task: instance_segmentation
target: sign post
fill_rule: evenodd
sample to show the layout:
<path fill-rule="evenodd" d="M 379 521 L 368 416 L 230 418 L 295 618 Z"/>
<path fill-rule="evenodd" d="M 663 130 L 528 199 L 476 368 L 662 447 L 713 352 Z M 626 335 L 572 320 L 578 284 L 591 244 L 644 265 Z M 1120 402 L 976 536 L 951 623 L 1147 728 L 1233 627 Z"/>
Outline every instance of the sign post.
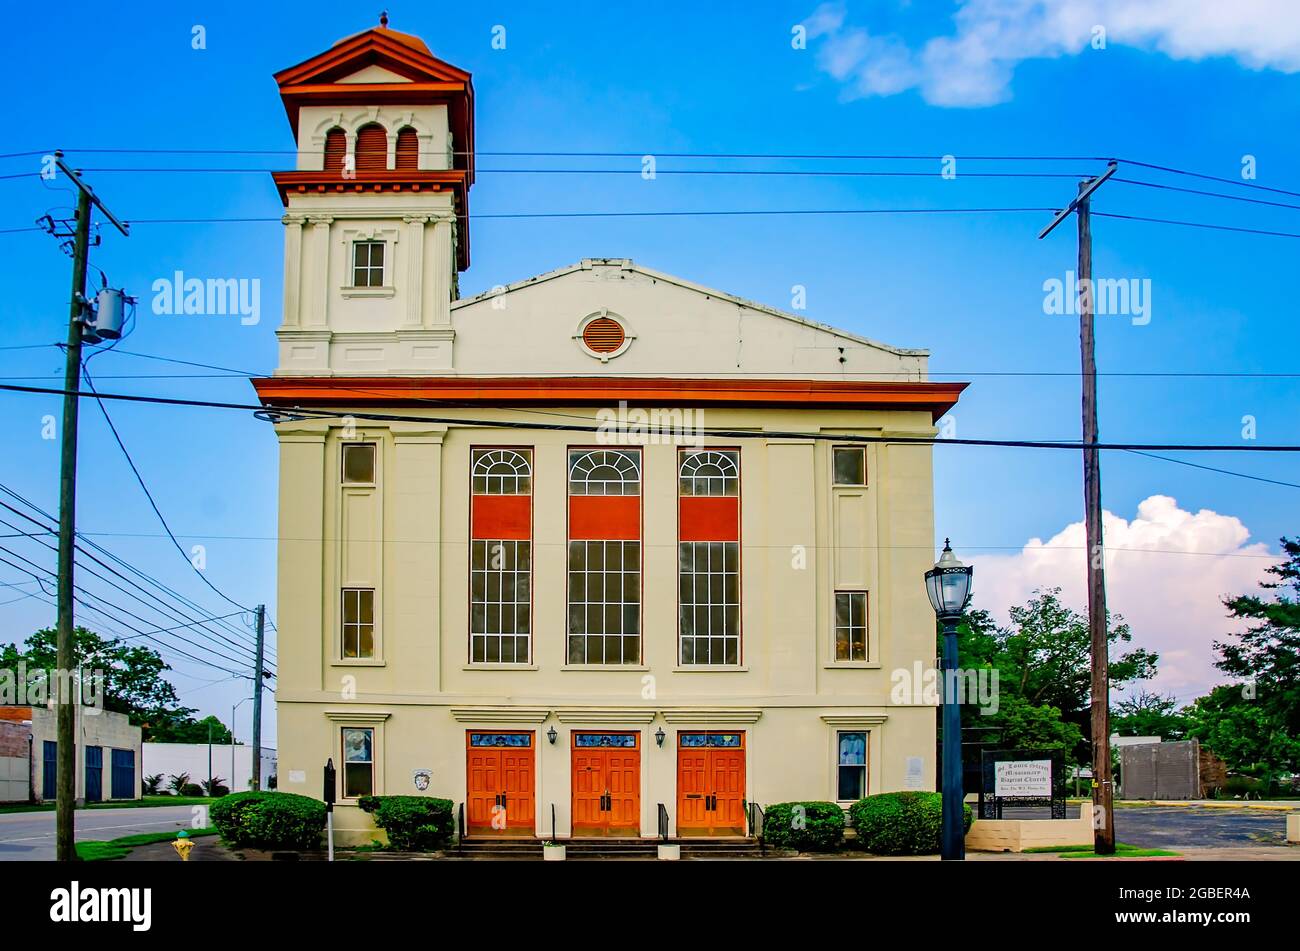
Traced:
<path fill-rule="evenodd" d="M 336 776 L 336 770 L 330 757 L 325 766 L 323 772 L 323 798 L 326 806 L 327 818 L 328 861 L 334 861 L 333 816 L 333 808 L 335 800 Z"/>

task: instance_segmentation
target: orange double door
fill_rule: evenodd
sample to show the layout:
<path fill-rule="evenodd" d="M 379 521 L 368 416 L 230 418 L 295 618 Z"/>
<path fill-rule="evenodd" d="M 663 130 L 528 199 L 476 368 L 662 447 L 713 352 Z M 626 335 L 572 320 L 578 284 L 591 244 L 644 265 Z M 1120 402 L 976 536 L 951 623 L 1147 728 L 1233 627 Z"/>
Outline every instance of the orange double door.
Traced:
<path fill-rule="evenodd" d="M 576 733 L 572 734 L 572 836 L 640 836 L 640 734 L 635 732 L 619 733 Z"/>
<path fill-rule="evenodd" d="M 467 782 L 466 817 L 467 833 L 474 835 L 533 835 L 535 831 L 535 775 L 533 733 L 491 733 L 474 731 L 467 734 Z"/>
<path fill-rule="evenodd" d="M 678 733 L 677 818 L 677 835 L 728 836 L 745 834 L 745 753 L 743 733 Z"/>

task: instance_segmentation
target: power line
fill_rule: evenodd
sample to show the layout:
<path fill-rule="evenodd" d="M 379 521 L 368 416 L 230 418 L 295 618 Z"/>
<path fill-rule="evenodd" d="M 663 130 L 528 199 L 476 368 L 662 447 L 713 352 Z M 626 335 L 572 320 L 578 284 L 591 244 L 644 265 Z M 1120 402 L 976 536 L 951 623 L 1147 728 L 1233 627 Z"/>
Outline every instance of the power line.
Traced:
<path fill-rule="evenodd" d="M 728 439 L 795 438 L 824 441 L 932 445 L 960 445 L 1015 448 L 1125 450 L 1284 453 L 1300 452 L 1300 445 L 1287 445 L 1102 443 L 1088 444 L 1067 441 L 922 437 L 871 436 L 853 433 L 733 430 L 700 428 L 699 435 Z M 618 435 L 622 432 L 604 426 L 512 420 L 498 420 L 354 412 L 342 413 L 322 409 L 248 404 L 124 394 L 92 393 L 81 397 L 153 404 L 248 411 L 279 419 L 340 419 L 346 417 L 361 420 L 437 423 L 470 428 L 519 429 L 590 432 Z M 0 390 L 45 395 L 62 395 L 64 389 L 0 384 Z"/>
<path fill-rule="evenodd" d="M 237 636 L 253 639 L 249 632 L 241 630 L 222 618 L 218 618 L 197 603 L 171 588 L 153 576 L 121 558 L 83 533 L 77 532 L 78 538 L 126 571 L 133 574 L 190 610 L 207 617 L 210 622 L 218 622 L 221 627 Z M 54 516 L 6 485 L 0 482 L 0 491 L 34 511 L 50 522 L 57 521 Z M 78 543 L 75 548 L 104 568 L 148 594 L 160 603 L 164 602 L 114 569 Z M 51 533 L 52 529 L 0 500 L 0 505 Z M 245 646 L 231 644 L 245 650 L 251 649 Z M 178 612 L 183 617 L 189 619 L 190 615 Z"/>
<path fill-rule="evenodd" d="M 228 602 L 244 611 L 252 610 L 229 597 L 209 580 L 204 573 L 198 570 L 173 534 L 135 463 L 120 436 L 106 408 L 95 387 L 89 371 L 83 366 L 83 375 L 90 390 L 97 402 L 113 436 L 155 514 L 178 552 L 199 578 L 213 591 Z"/>

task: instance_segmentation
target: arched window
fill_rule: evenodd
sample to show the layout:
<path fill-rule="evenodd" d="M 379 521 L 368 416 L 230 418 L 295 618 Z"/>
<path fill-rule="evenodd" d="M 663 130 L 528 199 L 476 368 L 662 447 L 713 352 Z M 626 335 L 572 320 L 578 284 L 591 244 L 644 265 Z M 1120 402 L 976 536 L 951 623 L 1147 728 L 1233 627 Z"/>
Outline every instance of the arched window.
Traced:
<path fill-rule="evenodd" d="M 346 153 L 346 136 L 343 129 L 336 127 L 329 130 L 326 134 L 324 152 L 324 170 L 342 172 Z"/>
<path fill-rule="evenodd" d="M 399 130 L 396 147 L 396 169 L 417 169 L 419 165 L 419 142 L 415 128 L 407 126 Z"/>
<path fill-rule="evenodd" d="M 476 495 L 526 495 L 530 493 L 531 469 L 528 458 L 519 451 L 507 449 L 475 450 L 473 469 L 473 490 Z"/>
<path fill-rule="evenodd" d="M 356 168 L 357 172 L 387 170 L 387 133 L 383 126 L 376 123 L 370 123 L 358 130 L 356 144 Z"/>
<path fill-rule="evenodd" d="M 736 451 L 700 451 L 683 454 L 680 469 L 680 495 L 685 496 L 734 496 L 738 494 L 738 476 L 737 455 Z"/>
<path fill-rule="evenodd" d="M 640 491 L 640 473 L 637 458 L 631 453 L 619 450 L 592 450 L 584 452 L 571 452 L 570 457 L 570 492 L 574 495 L 638 495 Z"/>

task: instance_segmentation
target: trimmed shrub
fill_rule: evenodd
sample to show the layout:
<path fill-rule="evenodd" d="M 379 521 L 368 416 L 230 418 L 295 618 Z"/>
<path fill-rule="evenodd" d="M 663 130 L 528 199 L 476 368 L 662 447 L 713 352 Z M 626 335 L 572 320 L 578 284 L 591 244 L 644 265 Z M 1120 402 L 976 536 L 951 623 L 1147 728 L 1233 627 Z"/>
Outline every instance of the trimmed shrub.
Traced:
<path fill-rule="evenodd" d="M 391 848 L 398 851 L 433 851 L 443 848 L 451 841 L 455 827 L 454 806 L 451 800 L 422 796 L 365 796 L 358 801 L 359 808 L 372 815 L 375 824 L 387 834 Z"/>
<path fill-rule="evenodd" d="M 942 794 L 935 792 L 908 791 L 879 794 L 859 800 L 848 809 L 861 848 L 876 855 L 914 855 L 939 853 L 942 824 Z M 964 805 L 964 831 L 969 831 L 973 820 L 971 806 Z"/>
<path fill-rule="evenodd" d="M 326 810 L 323 802 L 301 795 L 279 792 L 250 791 L 224 796 L 210 806 L 210 818 L 228 844 L 238 847 L 305 850 L 318 848 L 321 832 L 326 822 Z"/>
<path fill-rule="evenodd" d="M 843 809 L 833 802 L 809 801 L 773 804 L 765 809 L 763 823 L 763 837 L 766 842 L 776 847 L 793 849 L 803 852 L 825 852 L 837 850 L 842 845 L 845 822 Z"/>
<path fill-rule="evenodd" d="M 202 786 L 194 783 L 189 783 L 182 786 L 178 795 L 185 797 L 203 797 L 205 794 Z"/>

